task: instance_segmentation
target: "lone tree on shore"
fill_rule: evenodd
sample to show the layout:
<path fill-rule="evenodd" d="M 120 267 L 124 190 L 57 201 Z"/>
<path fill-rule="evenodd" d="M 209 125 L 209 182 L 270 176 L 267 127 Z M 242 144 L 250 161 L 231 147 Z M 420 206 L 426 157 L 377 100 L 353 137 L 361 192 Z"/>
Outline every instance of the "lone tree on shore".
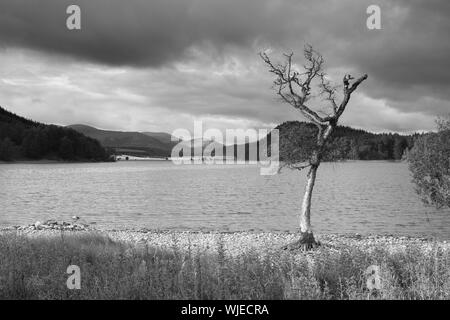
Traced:
<path fill-rule="evenodd" d="M 300 169 L 309 168 L 300 216 L 300 239 L 289 246 L 289 249 L 300 249 L 309 250 L 317 246 L 311 227 L 311 200 L 317 172 L 325 150 L 325 146 L 350 100 L 351 95 L 368 76 L 366 74 L 355 80 L 351 75 L 344 75 L 342 95 L 338 104 L 338 90 L 341 86 L 332 85 L 323 69 L 324 65 L 324 59 L 321 54 L 314 50 L 309 44 L 304 47 L 304 57 L 306 61 L 301 72 L 297 69 L 292 60 L 293 54 L 284 54 L 285 62 L 274 64 L 266 53 L 259 54 L 268 67 L 270 72 L 275 76 L 274 85 L 281 99 L 296 109 L 317 127 L 316 138 L 308 143 L 312 144 L 306 148 L 309 152 L 290 153 L 300 155 L 305 159 L 299 159 L 296 155 L 285 160 L 290 168 Z M 310 103 L 312 99 L 321 97 L 329 110 L 324 112 L 322 107 L 312 109 Z M 304 148 L 300 144 L 297 148 Z"/>

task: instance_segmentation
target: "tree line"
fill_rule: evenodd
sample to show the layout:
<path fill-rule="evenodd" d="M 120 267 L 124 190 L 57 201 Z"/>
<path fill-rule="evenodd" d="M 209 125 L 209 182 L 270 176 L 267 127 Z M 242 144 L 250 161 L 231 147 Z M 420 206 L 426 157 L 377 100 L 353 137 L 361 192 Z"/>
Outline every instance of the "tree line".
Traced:
<path fill-rule="evenodd" d="M 325 145 L 323 157 L 323 161 L 354 160 L 401 160 L 412 147 L 415 139 L 420 135 L 417 134 L 408 136 L 389 133 L 375 134 L 363 130 L 342 126 L 337 126 L 333 132 L 330 138 Z M 318 128 L 312 123 L 293 121 L 288 121 L 277 127 L 280 134 L 280 154 L 281 160 L 287 159 L 291 162 L 301 161 L 305 161 L 311 153 L 318 133 Z"/>
<path fill-rule="evenodd" d="M 23 118 L 0 107 L 0 160 L 7 161 L 33 159 L 31 160 L 48 159 L 74 161 L 105 161 L 109 159 L 109 151 L 102 147 L 97 140 L 87 137 L 80 133 L 72 129 L 54 125 L 48 125 Z"/>

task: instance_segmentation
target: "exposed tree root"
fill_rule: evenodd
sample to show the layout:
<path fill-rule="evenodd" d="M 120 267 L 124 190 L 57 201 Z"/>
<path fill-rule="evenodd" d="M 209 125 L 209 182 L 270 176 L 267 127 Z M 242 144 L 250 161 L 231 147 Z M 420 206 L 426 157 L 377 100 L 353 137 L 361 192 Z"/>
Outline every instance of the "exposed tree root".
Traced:
<path fill-rule="evenodd" d="M 283 250 L 294 251 L 309 251 L 314 249 L 320 246 L 320 242 L 316 241 L 314 237 L 312 232 L 301 232 L 300 235 L 300 239 L 294 242 L 282 247 Z"/>

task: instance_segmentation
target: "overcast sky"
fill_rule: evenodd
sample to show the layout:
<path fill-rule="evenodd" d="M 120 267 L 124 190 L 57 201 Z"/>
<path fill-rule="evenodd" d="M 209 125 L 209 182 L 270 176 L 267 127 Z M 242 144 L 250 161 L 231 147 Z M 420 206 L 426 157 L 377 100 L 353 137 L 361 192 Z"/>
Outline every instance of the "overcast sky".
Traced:
<path fill-rule="evenodd" d="M 450 112 L 450 18 L 450 0 L 359 1 L 333 0 L 325 1 L 263 0 L 0 0 L 0 105 L 16 113 L 39 121 L 64 125 L 83 123 L 106 129 L 171 132 L 177 128 L 192 128 L 194 120 L 203 120 L 207 128 L 255 128 L 272 127 L 287 120 L 302 120 L 298 112 L 278 100 L 271 86 L 272 78 L 257 53 L 266 49 L 274 59 L 281 58 L 283 52 L 294 52 L 297 61 L 301 66 L 303 45 L 307 42 L 324 55 L 329 76 L 340 84 L 343 74 L 348 73 L 357 76 L 366 72 L 370 77 L 353 96 L 342 120 L 343 124 L 376 132 L 389 131 L 408 133 L 413 131 L 434 129 L 434 119 L 438 115 Z M 81 6 L 82 30 L 71 31 L 66 28 L 66 9 L 71 3 Z M 382 30 L 368 30 L 366 26 L 366 8 L 371 4 L 380 5 Z"/>

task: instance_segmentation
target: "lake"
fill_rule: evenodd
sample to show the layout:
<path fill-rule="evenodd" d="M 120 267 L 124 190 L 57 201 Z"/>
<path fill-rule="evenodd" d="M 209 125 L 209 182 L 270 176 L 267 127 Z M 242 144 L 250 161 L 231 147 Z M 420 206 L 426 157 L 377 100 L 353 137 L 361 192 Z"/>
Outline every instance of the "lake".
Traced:
<path fill-rule="evenodd" d="M 175 165 L 167 161 L 124 161 L 114 163 L 40 164 L 0 164 L 0 226 L 23 225 L 52 218 L 69 221 L 74 214 L 102 228 L 115 229 L 140 228 L 158 229 L 235 231 L 242 230 L 269 231 L 297 231 L 297 215 L 302 197 L 306 173 L 286 169 L 276 176 L 261 176 L 256 165 Z M 338 163 L 323 163 L 319 169 L 315 191 L 313 196 L 312 221 L 314 231 L 318 233 L 343 233 L 417 235 L 433 236 L 443 239 L 450 238 L 450 210 L 438 210 L 424 206 L 415 194 L 406 163 L 382 161 L 350 161 Z"/>

